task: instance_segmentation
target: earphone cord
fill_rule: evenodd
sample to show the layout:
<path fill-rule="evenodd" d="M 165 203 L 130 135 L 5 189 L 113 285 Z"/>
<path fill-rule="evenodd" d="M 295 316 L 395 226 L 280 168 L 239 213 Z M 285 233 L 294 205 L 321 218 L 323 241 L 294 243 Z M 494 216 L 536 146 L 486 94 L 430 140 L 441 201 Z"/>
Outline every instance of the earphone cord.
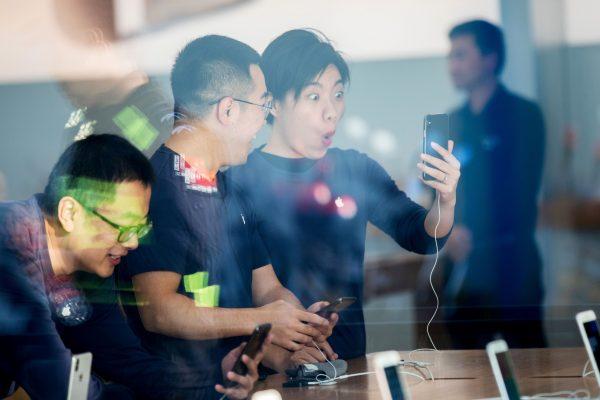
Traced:
<path fill-rule="evenodd" d="M 582 373 L 582 377 L 584 378 L 595 373 L 593 372 L 595 371 L 591 370 L 586 372 L 587 368 L 590 363 L 589 359 L 585 364 Z"/>
<path fill-rule="evenodd" d="M 335 366 L 334 365 L 323 352 L 314 340 L 312 342 L 315 347 L 325 359 L 332 367 L 334 371 L 334 376 L 333 378 L 327 377 L 329 379 L 336 379 L 337 377 L 337 370 Z"/>
<path fill-rule="evenodd" d="M 430 326 L 436 315 L 439 309 L 440 301 L 437 293 L 433 284 L 433 274 L 438 262 L 439 256 L 439 249 L 437 232 L 441 221 L 441 211 L 440 198 L 438 193 L 437 197 L 438 219 L 434 231 L 434 237 L 436 252 L 434 263 L 431 269 L 429 277 L 429 282 L 434 295 L 436 300 L 436 305 L 435 310 L 433 314 L 427 324 L 426 328 L 426 332 L 430 342 L 434 350 L 438 352 L 438 350 L 433 341 L 429 330 Z"/>
<path fill-rule="evenodd" d="M 336 381 L 337 380 L 366 375 L 373 374 L 376 372 L 364 372 L 352 374 L 348 375 L 349 374 L 339 376 L 336 368 L 334 364 L 330 361 L 313 339 L 313 345 L 321 354 L 325 359 L 332 367 L 334 370 L 334 377 L 332 378 L 325 374 L 321 374 L 316 377 L 317 382 L 313 384 L 323 384 Z M 323 376 L 327 379 L 323 380 L 318 380 L 319 376 Z"/>

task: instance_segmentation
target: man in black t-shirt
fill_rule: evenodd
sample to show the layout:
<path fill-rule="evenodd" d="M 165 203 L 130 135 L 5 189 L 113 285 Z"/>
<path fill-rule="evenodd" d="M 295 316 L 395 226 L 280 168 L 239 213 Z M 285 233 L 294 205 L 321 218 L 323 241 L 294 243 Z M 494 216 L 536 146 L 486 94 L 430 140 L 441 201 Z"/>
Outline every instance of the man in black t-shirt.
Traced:
<path fill-rule="evenodd" d="M 257 324 L 272 323 L 273 346 L 266 351 L 265 365 L 281 371 L 289 366 L 290 351 L 297 350 L 307 343 L 322 343 L 324 350 L 333 356 L 325 341 L 335 320 L 329 321 L 313 313 L 324 305 L 316 302 L 307 312 L 294 296 L 281 285 L 274 272 L 263 244 L 257 233 L 253 207 L 220 168 L 245 162 L 253 138 L 262 126 L 270 106 L 262 72 L 258 66 L 260 56 L 246 44 L 221 36 L 205 36 L 191 42 L 179 53 L 171 74 L 176 120 L 172 135 L 151 159 L 157 178 L 149 213 L 155 227 L 150 239 L 128 257 L 127 262 L 135 296 L 129 300 L 137 302 L 137 309 L 129 309 L 129 314 L 146 347 L 173 360 L 183 369 L 213 372 L 215 380 L 220 380 L 216 361 L 253 331 Z"/>

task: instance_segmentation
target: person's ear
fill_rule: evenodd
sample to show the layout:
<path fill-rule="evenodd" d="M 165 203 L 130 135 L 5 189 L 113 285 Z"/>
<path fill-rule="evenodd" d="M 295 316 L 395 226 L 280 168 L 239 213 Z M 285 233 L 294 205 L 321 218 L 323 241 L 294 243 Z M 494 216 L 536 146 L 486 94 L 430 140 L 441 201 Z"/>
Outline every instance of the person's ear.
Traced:
<path fill-rule="evenodd" d="M 76 200 L 69 196 L 65 196 L 59 201 L 57 209 L 57 217 L 59 222 L 61 226 L 66 232 L 71 233 L 75 228 L 76 223 L 76 219 L 80 217 L 81 211 L 81 207 L 76 201 Z"/>
<path fill-rule="evenodd" d="M 236 120 L 239 113 L 239 108 L 235 102 L 232 97 L 226 97 L 217 103 L 216 111 L 218 120 L 221 124 L 226 125 L 230 125 Z"/>
<path fill-rule="evenodd" d="M 499 60 L 497 53 L 491 53 L 483 56 L 485 66 L 487 71 L 491 72 L 491 73 L 495 75 Z"/>
<path fill-rule="evenodd" d="M 281 103 L 279 100 L 273 100 L 272 103 L 272 107 L 270 111 L 270 116 L 271 114 L 273 118 L 276 118 L 280 116 L 282 104 Z"/>

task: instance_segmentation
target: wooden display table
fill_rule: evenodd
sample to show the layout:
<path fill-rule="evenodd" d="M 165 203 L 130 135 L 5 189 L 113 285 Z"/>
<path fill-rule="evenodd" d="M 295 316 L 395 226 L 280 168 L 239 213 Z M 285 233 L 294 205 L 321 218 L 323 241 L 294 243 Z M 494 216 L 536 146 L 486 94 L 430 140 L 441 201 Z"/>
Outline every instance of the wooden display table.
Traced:
<path fill-rule="evenodd" d="M 435 378 L 435 382 L 423 381 L 411 376 L 405 378 L 413 399 L 476 399 L 499 396 L 499 395 L 485 351 L 481 350 L 449 350 L 437 352 L 420 352 L 411 354 L 413 360 L 433 362 L 433 365 L 429 367 Z M 529 395 L 567 390 L 586 389 L 595 397 L 600 394 L 595 378 L 581 378 L 581 373 L 587 358 L 583 348 L 558 348 L 554 349 L 513 349 L 511 352 L 522 395 Z M 380 398 L 375 375 L 368 375 L 349 378 L 331 386 L 315 386 L 299 388 L 283 388 L 281 384 L 287 380 L 284 375 L 274 375 L 257 384 L 256 390 L 275 389 L 281 393 L 284 400 L 311 399 L 375 400 Z M 348 374 L 375 370 L 371 361 L 372 357 L 368 356 L 348 361 Z M 403 358 L 408 360 L 409 352 L 400 352 Z M 414 369 L 406 367 L 406 371 L 417 373 Z"/>

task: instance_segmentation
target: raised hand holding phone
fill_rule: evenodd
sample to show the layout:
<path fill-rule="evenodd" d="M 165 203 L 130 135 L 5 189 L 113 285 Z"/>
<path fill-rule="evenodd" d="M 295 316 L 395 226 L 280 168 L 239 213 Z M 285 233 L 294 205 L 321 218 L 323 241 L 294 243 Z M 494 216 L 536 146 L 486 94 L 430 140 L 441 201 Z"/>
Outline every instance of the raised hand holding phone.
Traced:
<path fill-rule="evenodd" d="M 454 148 L 454 142 L 449 139 L 449 130 L 448 115 L 444 114 L 438 114 L 434 115 L 427 115 L 424 120 L 423 147 L 423 151 L 420 157 L 421 161 L 416 165 L 422 172 L 421 181 L 426 185 L 436 190 L 440 199 L 441 203 L 454 205 L 456 201 L 456 190 L 460 176 L 460 163 L 452 153 Z"/>

